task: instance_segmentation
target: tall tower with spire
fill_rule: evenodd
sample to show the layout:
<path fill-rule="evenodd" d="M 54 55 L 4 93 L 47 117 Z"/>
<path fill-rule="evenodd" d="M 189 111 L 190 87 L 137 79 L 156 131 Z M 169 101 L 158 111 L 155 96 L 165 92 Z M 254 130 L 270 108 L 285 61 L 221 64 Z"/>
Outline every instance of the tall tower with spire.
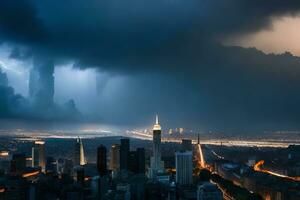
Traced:
<path fill-rule="evenodd" d="M 153 127 L 153 153 L 151 158 L 150 169 L 150 173 L 149 171 L 150 178 L 155 178 L 157 174 L 163 172 L 164 170 L 164 163 L 161 159 L 161 127 L 159 123 L 158 116 L 157 114 L 156 117 L 156 122 Z"/>
<path fill-rule="evenodd" d="M 75 144 L 74 160 L 74 165 L 76 166 L 81 165 L 85 165 L 86 163 L 86 162 L 84 154 L 84 149 L 83 144 L 81 138 L 78 137 Z"/>

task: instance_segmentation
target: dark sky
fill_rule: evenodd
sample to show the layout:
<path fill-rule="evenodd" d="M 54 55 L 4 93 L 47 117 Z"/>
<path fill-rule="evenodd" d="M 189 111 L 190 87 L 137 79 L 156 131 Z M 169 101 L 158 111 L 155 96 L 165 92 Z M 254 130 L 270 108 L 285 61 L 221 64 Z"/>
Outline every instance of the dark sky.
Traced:
<path fill-rule="evenodd" d="M 233 38 L 271 28 L 274 20 L 283 17 L 297 17 L 300 10 L 300 0 L 223 0 L 97 0 L 0 0 L 0 47 L 8 49 L 10 60 L 18 61 L 29 74 L 29 83 L 20 82 L 14 85 L 29 85 L 28 94 L 17 94 L 4 71 L 0 72 L 0 118 L 5 119 L 13 119 L 39 121 L 96 121 L 100 123 L 123 124 L 135 126 L 148 124 L 154 114 L 158 112 L 169 126 L 197 127 L 206 130 L 218 130 L 228 132 L 242 132 L 246 130 L 300 130 L 300 95 L 299 91 L 300 59 L 291 53 L 267 54 L 257 49 L 232 46 L 224 46 L 222 42 L 224 38 Z M 72 74 L 58 74 L 63 70 L 57 69 L 64 65 L 70 65 L 81 73 L 91 70 L 96 76 L 95 87 L 87 87 L 81 91 L 67 82 Z M 73 95 L 63 95 L 74 89 Z M 60 99 L 66 99 L 67 103 L 61 103 Z"/>

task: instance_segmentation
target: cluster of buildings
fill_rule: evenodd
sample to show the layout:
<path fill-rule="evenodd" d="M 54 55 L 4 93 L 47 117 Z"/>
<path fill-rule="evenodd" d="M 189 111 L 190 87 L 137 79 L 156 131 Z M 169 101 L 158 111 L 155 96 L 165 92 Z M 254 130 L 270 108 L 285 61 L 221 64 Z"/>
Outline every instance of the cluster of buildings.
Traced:
<path fill-rule="evenodd" d="M 221 191 L 215 184 L 211 183 L 207 180 L 203 182 L 198 180 L 197 174 L 193 173 L 195 166 L 199 162 L 195 162 L 195 156 L 193 152 L 194 147 L 191 140 L 183 140 L 180 149 L 175 151 L 175 164 L 174 169 L 170 171 L 165 168 L 165 164 L 163 158 L 161 139 L 162 129 L 156 116 L 156 122 L 153 128 L 153 139 L 150 159 L 147 159 L 145 148 L 139 147 L 134 150 L 130 149 L 130 140 L 127 138 L 121 138 L 119 144 L 114 144 L 109 147 L 102 144 L 97 147 L 96 163 L 88 163 L 85 154 L 84 144 L 81 138 L 77 138 L 75 142 L 72 157 L 62 159 L 46 156 L 45 146 L 45 142 L 40 140 L 35 141 L 31 150 L 31 158 L 22 153 L 14 154 L 8 161 L 7 166 L 3 168 L 3 160 L 9 155 L 4 152 L 0 152 L 1 165 L 0 176 L 0 199 L 28 199 L 32 200 L 41 199 L 64 199 L 68 200 L 99 199 L 118 199 L 122 200 L 139 199 L 166 199 L 170 200 L 183 199 L 214 200 L 222 199 L 223 195 Z"/>

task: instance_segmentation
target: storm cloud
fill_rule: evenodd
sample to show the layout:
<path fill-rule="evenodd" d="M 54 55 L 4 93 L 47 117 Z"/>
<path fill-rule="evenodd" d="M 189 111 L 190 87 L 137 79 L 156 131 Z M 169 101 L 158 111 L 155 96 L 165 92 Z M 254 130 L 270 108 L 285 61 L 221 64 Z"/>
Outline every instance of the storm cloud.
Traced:
<path fill-rule="evenodd" d="M 288 53 L 277 55 L 264 53 L 254 48 L 226 47 L 221 44 L 223 38 L 271 28 L 273 19 L 285 16 L 297 16 L 300 10 L 300 2 L 296 0 L 283 1 L 279 0 L 266 1 L 256 0 L 189 0 L 185 1 L 175 0 L 128 0 L 124 1 L 114 0 L 67 0 L 63 1 L 55 0 L 2 0 L 0 4 L 0 41 L 13 46 L 12 57 L 19 59 L 30 59 L 30 56 L 41 56 L 57 64 L 70 61 L 75 62 L 74 67 L 81 69 L 94 68 L 113 76 L 128 76 L 126 84 L 120 85 L 118 90 L 110 92 L 111 97 L 101 96 L 98 106 L 101 117 L 112 123 L 140 123 L 151 114 L 158 112 L 170 119 L 170 123 L 224 130 L 265 129 L 299 129 L 300 111 L 297 105 L 300 101 L 298 89 L 300 85 L 299 76 L 300 71 L 299 58 Z M 109 82 L 106 77 L 97 85 L 102 91 Z"/>

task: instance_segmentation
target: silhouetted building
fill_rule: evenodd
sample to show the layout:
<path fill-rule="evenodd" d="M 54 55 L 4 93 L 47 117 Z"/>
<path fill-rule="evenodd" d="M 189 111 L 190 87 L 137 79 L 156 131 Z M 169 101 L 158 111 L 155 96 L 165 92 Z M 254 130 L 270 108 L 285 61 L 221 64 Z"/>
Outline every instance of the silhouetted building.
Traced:
<path fill-rule="evenodd" d="M 180 185 L 188 185 L 192 184 L 192 173 L 193 169 L 192 156 L 192 152 L 190 151 L 181 151 L 175 153 L 176 174 L 176 183 L 178 183 Z"/>
<path fill-rule="evenodd" d="M 66 174 L 71 175 L 73 171 L 73 163 L 71 159 L 66 159 L 64 160 L 63 173 Z"/>
<path fill-rule="evenodd" d="M 110 156 L 109 169 L 113 171 L 118 171 L 120 168 L 120 146 L 119 144 L 115 144 L 111 146 L 110 152 Z"/>
<path fill-rule="evenodd" d="M 129 156 L 129 170 L 134 173 L 141 174 L 145 173 L 145 149 L 143 148 L 137 148 L 137 150 L 135 151 L 130 151 Z"/>
<path fill-rule="evenodd" d="M 129 167 L 129 171 L 134 172 L 132 173 L 137 173 L 138 167 L 137 156 L 137 152 L 135 151 L 130 151 L 129 154 L 129 163 L 128 161 Z"/>
<path fill-rule="evenodd" d="M 57 161 L 52 157 L 47 157 L 46 166 L 46 173 L 56 173 L 57 171 Z"/>
<path fill-rule="evenodd" d="M 97 150 L 97 167 L 99 174 L 101 177 L 107 174 L 107 151 L 105 146 L 101 145 L 100 145 Z"/>
<path fill-rule="evenodd" d="M 45 158 L 45 142 L 43 141 L 35 141 L 34 146 L 32 148 L 32 167 L 40 167 L 43 172 L 45 172 L 45 167 L 46 163 Z"/>
<path fill-rule="evenodd" d="M 137 151 L 137 161 L 136 159 L 137 165 L 137 173 L 139 173 L 144 174 L 145 172 L 145 149 L 143 148 L 137 148 L 136 153 Z"/>
<path fill-rule="evenodd" d="M 26 158 L 25 154 L 21 153 L 17 154 L 14 154 L 11 161 L 10 171 L 16 173 L 21 173 L 25 170 L 26 166 Z"/>
<path fill-rule="evenodd" d="M 129 139 L 125 138 L 127 139 L 121 139 L 120 154 L 120 170 L 128 170 L 129 168 L 128 163 L 129 159 L 130 143 Z"/>
<path fill-rule="evenodd" d="M 76 168 L 75 166 L 76 180 L 77 182 L 81 184 L 84 184 L 85 175 L 83 166 L 77 166 Z"/>

